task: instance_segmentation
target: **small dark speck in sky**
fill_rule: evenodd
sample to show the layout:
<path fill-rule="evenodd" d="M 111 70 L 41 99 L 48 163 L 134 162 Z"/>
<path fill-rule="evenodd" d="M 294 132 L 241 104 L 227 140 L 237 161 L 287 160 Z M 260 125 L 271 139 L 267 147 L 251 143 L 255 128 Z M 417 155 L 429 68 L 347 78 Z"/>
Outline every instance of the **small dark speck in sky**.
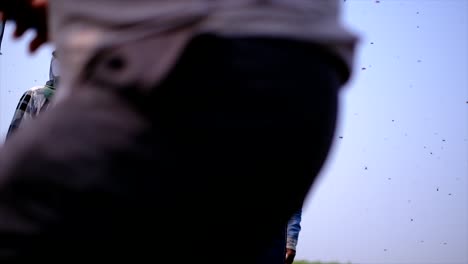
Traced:
<path fill-rule="evenodd" d="M 373 43 L 375 42 L 370 42 L 371 45 L 375 44 Z"/>
<path fill-rule="evenodd" d="M 387 251 L 387 249 L 384 249 L 384 251 Z"/>
<path fill-rule="evenodd" d="M 367 166 L 363 169 L 368 170 L 368 167 Z"/>
<path fill-rule="evenodd" d="M 418 63 L 421 63 L 423 61 L 421 60 L 417 60 Z"/>
<path fill-rule="evenodd" d="M 424 240 L 421 240 L 420 243 L 424 243 Z"/>
<path fill-rule="evenodd" d="M 393 178 L 388 178 L 388 180 L 391 180 Z"/>
<path fill-rule="evenodd" d="M 340 139 L 343 139 L 343 136 L 339 136 Z"/>
<path fill-rule="evenodd" d="M 436 191 L 439 191 L 439 188 L 437 188 Z"/>
<path fill-rule="evenodd" d="M 415 219 L 411 219 L 411 222 L 415 221 L 413 220 Z"/>
<path fill-rule="evenodd" d="M 450 193 L 447 195 L 452 196 L 452 194 Z"/>
<path fill-rule="evenodd" d="M 395 120 L 392 120 L 393 123 Z"/>
<path fill-rule="evenodd" d="M 411 203 L 411 200 L 408 200 L 408 203 Z"/>
<path fill-rule="evenodd" d="M 446 241 L 445 243 L 444 241 L 443 245 L 447 245 Z"/>
<path fill-rule="evenodd" d="M 362 67 L 361 70 L 366 70 L 366 67 Z"/>
<path fill-rule="evenodd" d="M 432 154 L 434 153 L 430 152 L 431 155 L 434 155 Z"/>
<path fill-rule="evenodd" d="M 446 142 L 446 140 L 444 139 L 441 141 Z"/>

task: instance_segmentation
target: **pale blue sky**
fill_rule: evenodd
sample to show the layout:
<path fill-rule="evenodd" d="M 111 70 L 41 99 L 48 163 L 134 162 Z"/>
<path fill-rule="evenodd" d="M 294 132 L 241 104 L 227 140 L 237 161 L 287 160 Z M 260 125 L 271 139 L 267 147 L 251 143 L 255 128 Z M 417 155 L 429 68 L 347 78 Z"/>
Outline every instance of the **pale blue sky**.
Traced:
<path fill-rule="evenodd" d="M 336 140 L 329 159 L 317 184 L 310 194 L 304 208 L 303 225 L 298 247 L 298 259 L 350 262 L 368 264 L 468 264 L 468 20 L 468 0 L 379 0 L 347 0 L 344 4 L 344 19 L 361 37 L 353 78 L 341 95 L 342 103 Z M 51 47 L 42 48 L 39 53 L 32 56 L 27 54 L 26 38 L 19 41 L 11 41 L 11 25 L 9 25 L 2 48 L 4 55 L 0 56 L 0 138 L 4 136 L 19 98 L 27 88 L 44 83 L 47 79 Z"/>

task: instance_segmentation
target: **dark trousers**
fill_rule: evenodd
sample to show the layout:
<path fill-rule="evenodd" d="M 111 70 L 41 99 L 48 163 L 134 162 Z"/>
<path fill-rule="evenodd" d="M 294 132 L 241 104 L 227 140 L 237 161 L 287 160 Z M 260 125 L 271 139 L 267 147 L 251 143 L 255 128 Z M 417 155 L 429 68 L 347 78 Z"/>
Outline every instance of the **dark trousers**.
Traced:
<path fill-rule="evenodd" d="M 292 213 L 300 207 L 327 156 L 334 133 L 337 109 L 337 95 L 340 84 L 334 57 L 319 47 L 298 41 L 269 38 L 221 38 L 203 34 L 193 39 L 167 77 L 150 91 L 138 88 L 138 81 L 116 84 L 111 81 L 126 74 L 100 73 L 101 66 L 121 72 L 139 61 L 155 59 L 148 53 L 126 58 L 125 53 L 105 54 L 89 64 L 90 75 L 83 74 L 83 87 L 74 91 L 72 96 L 59 103 L 11 137 L 0 152 L 0 262 L 19 260 L 78 262 L 92 259 L 134 261 L 147 258 L 154 263 L 197 261 L 205 263 L 268 263 L 264 257 L 279 229 L 283 230 Z M 130 43 L 128 49 L 137 52 Z"/>
<path fill-rule="evenodd" d="M 263 252 L 258 259 L 257 263 L 281 264 L 285 263 L 286 250 L 287 238 L 287 231 L 285 227 L 284 229 L 278 230 L 274 233 L 275 235 L 271 240 L 266 243 L 269 245 L 268 249 Z"/>

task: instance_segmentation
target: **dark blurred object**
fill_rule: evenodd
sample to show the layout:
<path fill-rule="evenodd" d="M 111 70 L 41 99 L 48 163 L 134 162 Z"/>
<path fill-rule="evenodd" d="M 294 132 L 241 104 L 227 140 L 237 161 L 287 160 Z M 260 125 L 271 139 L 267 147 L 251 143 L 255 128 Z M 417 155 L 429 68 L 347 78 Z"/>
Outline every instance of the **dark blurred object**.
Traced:
<path fill-rule="evenodd" d="M 0 13 L 2 16 L 3 21 L 14 21 L 15 25 L 14 37 L 21 37 L 24 33 L 30 29 L 34 29 L 35 35 L 30 42 L 29 49 L 32 52 L 38 49 L 40 46 L 48 41 L 48 0 L 2 0 L 0 3 Z"/>
<path fill-rule="evenodd" d="M 123 87 L 108 89 L 105 80 L 89 76 L 90 82 L 34 120 L 15 133 L 0 151 L 0 183 L 0 259 L 3 264 L 9 259 L 24 263 L 43 260 L 65 263 L 89 260 L 159 261 L 164 264 L 176 258 L 180 262 L 204 259 L 204 263 L 260 263 L 264 253 L 271 247 L 272 236 L 283 230 L 294 209 L 300 207 L 327 155 L 332 139 L 337 114 L 337 95 L 340 83 L 331 54 L 320 48 L 303 42 L 272 38 L 221 38 L 210 35 L 201 35 L 190 42 L 170 75 L 147 96 L 138 95 L 139 87 Z M 151 61 L 130 56 L 121 58 L 129 69 Z M 98 64 L 88 66 L 95 73 L 102 67 L 116 67 L 103 57 Z M 123 49 L 150 56 L 150 52 L 130 46 Z M 205 248 L 210 248 L 211 256 L 206 260 Z M 291 184 L 284 189 L 285 174 Z M 256 223 L 254 234 L 247 232 Z M 107 58 L 116 58 L 110 52 Z M 247 239 L 249 251 L 245 251 Z"/>
<path fill-rule="evenodd" d="M 0 20 L 0 55 L 2 55 L 2 43 L 5 29 L 6 23 L 7 22 L 3 20 L 3 17 L 1 22 Z"/>
<path fill-rule="evenodd" d="M 180 262 L 273 264 L 265 259 L 278 233 L 284 233 L 288 219 L 302 204 L 328 154 L 335 128 L 339 88 L 350 78 L 356 38 L 339 22 L 339 1 L 276 1 L 146 0 L 123 1 L 113 0 L 52 0 L 49 13 L 45 0 L 0 1 L 0 10 L 10 12 L 10 19 L 17 22 L 16 36 L 22 35 L 25 29 L 34 28 L 38 36 L 30 48 L 35 48 L 47 37 L 46 14 L 51 14 L 50 27 L 62 65 L 61 87 L 49 109 L 17 131 L 0 150 L 0 262 L 14 261 L 22 263 L 44 261 L 61 263 L 97 261 L 153 262 L 158 263 Z M 285 256 L 283 249 L 279 259 L 282 264 Z"/>

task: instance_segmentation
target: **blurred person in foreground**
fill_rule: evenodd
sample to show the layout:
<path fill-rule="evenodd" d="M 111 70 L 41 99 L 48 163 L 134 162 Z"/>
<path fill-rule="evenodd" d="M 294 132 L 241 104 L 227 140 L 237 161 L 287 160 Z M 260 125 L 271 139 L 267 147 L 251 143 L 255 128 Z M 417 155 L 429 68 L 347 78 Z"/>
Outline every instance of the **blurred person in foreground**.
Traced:
<path fill-rule="evenodd" d="M 293 213 L 299 209 L 326 159 L 334 135 L 340 89 L 350 77 L 356 39 L 340 22 L 339 1 L 243 0 L 139 0 L 129 1 L 107 0 L 1 0 L 0 9 L 8 20 L 16 21 L 16 37 L 32 28 L 37 34 L 30 46 L 32 51 L 49 39 L 55 44 L 61 62 L 61 84 L 49 109 L 11 137 L 0 151 L 0 262 L 15 261 L 81 262 L 93 259 L 97 261 L 150 261 L 156 263 L 200 261 L 207 263 L 261 263 L 279 229 L 283 229 Z M 254 232 L 247 232 L 253 221 L 259 223 Z"/>

